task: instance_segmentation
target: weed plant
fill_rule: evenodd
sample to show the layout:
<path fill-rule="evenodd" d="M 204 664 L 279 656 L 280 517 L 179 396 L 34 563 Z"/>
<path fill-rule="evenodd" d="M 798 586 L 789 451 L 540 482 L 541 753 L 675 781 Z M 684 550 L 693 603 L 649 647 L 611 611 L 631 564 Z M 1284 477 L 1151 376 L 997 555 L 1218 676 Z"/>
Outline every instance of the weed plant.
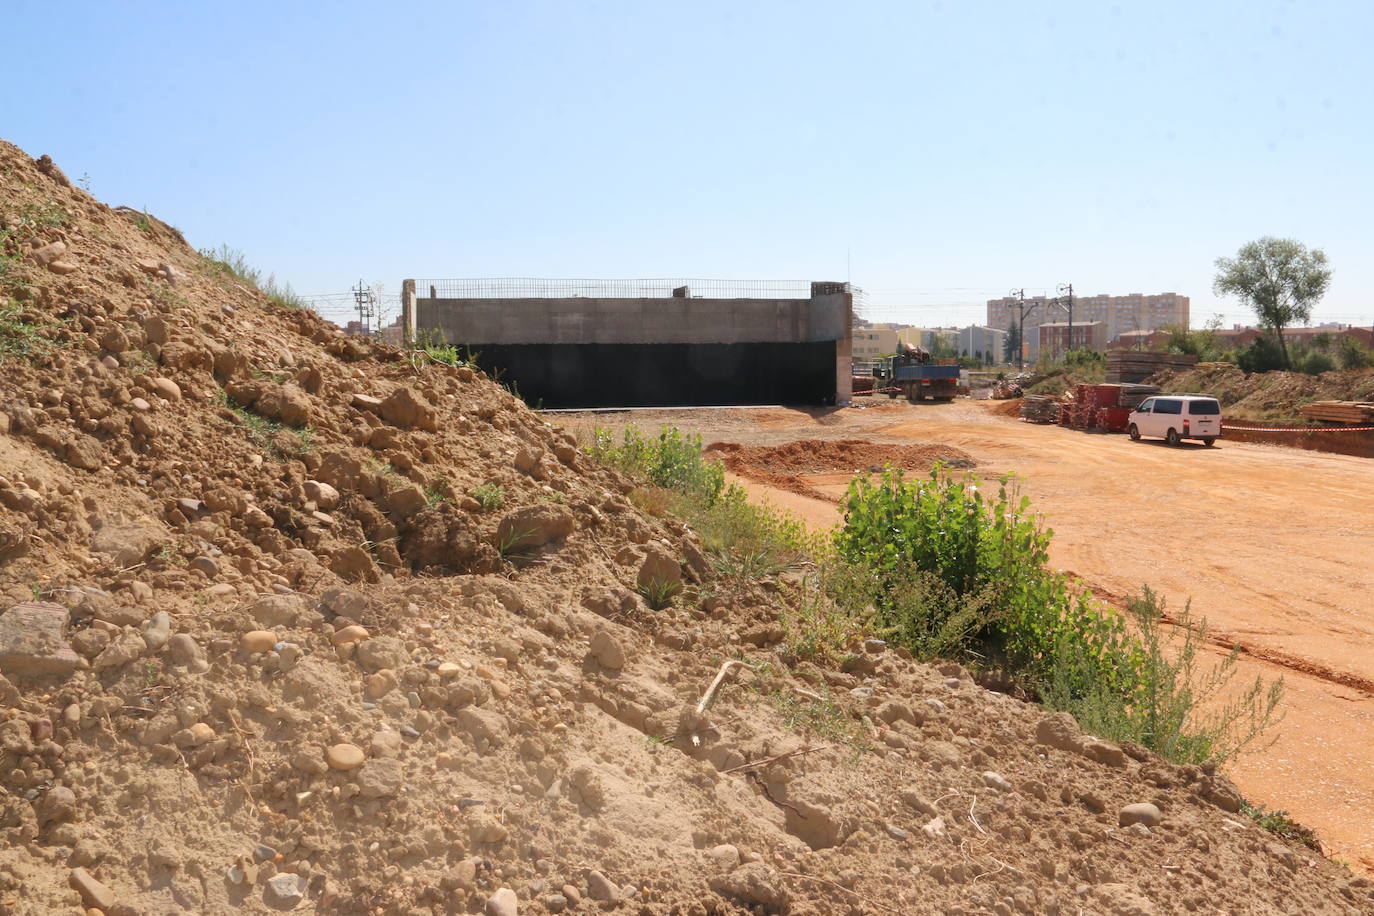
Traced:
<path fill-rule="evenodd" d="M 1092 599 L 1081 585 L 1047 565 L 1051 532 L 1031 512 L 1015 481 L 1006 477 L 986 496 L 977 478 L 956 479 L 939 466 L 924 480 L 907 480 L 900 471 L 887 470 L 876 480 L 855 478 L 846 496 L 844 525 L 835 532 L 835 548 L 841 559 L 865 571 L 878 625 L 918 656 L 954 655 L 984 666 L 1000 666 L 1050 707 L 1068 710 L 1092 733 L 1118 740 L 1131 739 L 1178 763 L 1224 762 L 1253 742 L 1274 722 L 1283 682 L 1266 685 L 1260 679 L 1237 693 L 1229 689 L 1235 673 L 1235 655 L 1203 671 L 1196 654 L 1207 638 L 1205 625 L 1194 626 L 1186 610 L 1172 628 L 1162 626 L 1163 605 L 1148 588 L 1120 615 Z"/>
<path fill-rule="evenodd" d="M 199 253 L 207 270 L 212 274 L 224 278 L 232 278 L 262 292 L 275 304 L 281 307 L 307 309 L 309 304 L 294 291 L 289 283 L 278 283 L 274 274 L 263 275 L 261 271 L 251 266 L 242 252 L 222 244 L 219 249 L 201 249 Z"/>

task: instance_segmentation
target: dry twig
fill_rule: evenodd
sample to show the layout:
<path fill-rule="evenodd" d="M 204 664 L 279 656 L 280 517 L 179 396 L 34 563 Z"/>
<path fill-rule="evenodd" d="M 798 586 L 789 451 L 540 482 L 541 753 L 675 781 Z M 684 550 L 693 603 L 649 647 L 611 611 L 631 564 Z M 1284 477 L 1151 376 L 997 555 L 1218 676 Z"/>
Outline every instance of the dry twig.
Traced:
<path fill-rule="evenodd" d="M 780 754 L 750 762 L 722 770 L 721 774 L 726 774 L 767 765 L 774 762 L 830 748 L 833 745 L 822 745 L 813 747 L 807 746 Z"/>

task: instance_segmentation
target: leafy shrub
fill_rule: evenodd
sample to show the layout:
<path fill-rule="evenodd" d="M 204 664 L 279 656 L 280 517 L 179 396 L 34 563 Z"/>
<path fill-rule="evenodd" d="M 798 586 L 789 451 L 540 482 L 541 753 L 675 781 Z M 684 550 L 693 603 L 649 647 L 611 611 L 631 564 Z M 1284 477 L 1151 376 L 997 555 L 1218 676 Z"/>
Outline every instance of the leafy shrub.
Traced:
<path fill-rule="evenodd" d="M 1345 336 L 1340 338 L 1337 348 L 1337 361 L 1341 369 L 1355 369 L 1366 368 L 1374 364 L 1374 354 L 1353 337 Z"/>
<path fill-rule="evenodd" d="M 1240 690 L 1233 690 L 1238 649 L 1206 670 L 1201 670 L 1198 653 L 1207 643 L 1207 621 L 1193 621 L 1187 607 L 1169 624 L 1164 624 L 1165 602 L 1146 586 L 1140 596 L 1127 600 L 1126 613 L 1135 647 L 1133 680 L 1110 689 L 1098 684 L 1076 697 L 1052 684 L 1045 698 L 1050 705 L 1071 710 L 1083 727 L 1091 733 L 1115 740 L 1133 740 L 1176 762 L 1197 764 L 1231 759 L 1275 723 L 1283 688 L 1281 680 L 1266 684 L 1258 677 Z"/>
<path fill-rule="evenodd" d="M 1072 711 L 1091 730 L 1109 737 L 1133 739 L 1176 761 L 1191 762 L 1228 757 L 1256 738 L 1270 722 L 1281 692 L 1281 682 L 1266 689 L 1260 681 L 1224 705 L 1212 702 L 1234 673 L 1234 658 L 1205 673 L 1197 670 L 1196 650 L 1205 637 L 1205 627 L 1189 628 L 1186 610 L 1180 629 L 1188 635 L 1181 648 L 1173 646 L 1159 622 L 1162 610 L 1151 592 L 1129 606 L 1125 619 L 1093 600 L 1077 582 L 1047 566 L 1051 534 L 1029 510 L 1029 501 L 1010 478 L 1002 478 L 995 493 L 984 494 L 977 478 L 953 479 L 939 466 L 924 480 L 906 480 L 900 471 L 886 470 L 877 481 L 856 477 L 846 495 L 844 525 L 835 532 L 835 549 L 841 559 L 868 572 L 867 594 L 876 610 L 876 625 L 914 653 L 926 657 L 950 653 L 978 662 L 1003 664 L 1021 684 L 1052 707 Z"/>
<path fill-rule="evenodd" d="M 1265 334 L 1257 338 L 1248 345 L 1238 350 L 1236 356 L 1237 365 L 1244 371 L 1248 373 L 1273 371 L 1284 369 L 1283 355 L 1277 343 L 1272 336 Z"/>
<path fill-rule="evenodd" d="M 1294 358 L 1294 369 L 1310 375 L 1317 375 L 1335 369 L 1336 364 L 1332 357 L 1322 349 L 1310 349 Z"/>
<path fill-rule="evenodd" d="M 654 485 L 710 505 L 720 496 L 725 486 L 723 465 L 716 461 L 707 461 L 703 456 L 700 435 L 684 435 L 676 429 L 664 427 L 655 439 L 646 438 L 636 429 L 627 427 L 618 443 L 612 431 L 599 428 L 594 431 L 592 444 L 588 451 L 592 458 L 629 474 L 645 478 Z"/>
<path fill-rule="evenodd" d="M 673 513 L 689 522 L 697 530 L 718 571 L 726 575 L 747 578 L 771 575 L 804 560 L 814 539 L 802 523 L 772 506 L 751 503 L 744 488 L 726 484 L 722 463 L 703 457 L 700 437 L 665 427 L 652 439 L 629 427 L 618 439 L 609 429 L 594 429 L 587 451 L 591 458 L 649 484 L 631 492 L 631 499 L 651 514 Z"/>

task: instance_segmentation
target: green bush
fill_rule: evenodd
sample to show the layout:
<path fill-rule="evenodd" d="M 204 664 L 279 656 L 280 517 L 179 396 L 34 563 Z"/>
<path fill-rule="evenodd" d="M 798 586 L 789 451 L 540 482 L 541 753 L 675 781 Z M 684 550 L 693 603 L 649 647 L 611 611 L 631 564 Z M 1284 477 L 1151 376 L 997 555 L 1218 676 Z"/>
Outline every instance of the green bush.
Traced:
<path fill-rule="evenodd" d="M 1314 348 L 1294 356 L 1294 369 L 1310 375 L 1318 375 L 1336 368 L 1335 360 L 1323 350 Z"/>
<path fill-rule="evenodd" d="M 977 478 L 956 479 L 937 466 L 926 480 L 907 480 L 900 471 L 886 470 L 876 483 L 866 477 L 855 477 L 846 496 L 844 522 L 835 535 L 836 552 L 846 561 L 867 566 L 874 576 L 873 593 L 880 622 L 912 633 L 950 634 L 950 618 L 971 602 L 980 610 L 973 618 L 952 628 L 966 636 L 951 648 L 966 654 L 994 655 L 1034 686 L 1057 678 L 1074 696 L 1085 694 L 1091 684 L 1129 679 L 1132 657 L 1124 626 L 1116 616 L 1101 611 L 1064 575 L 1047 566 L 1050 534 L 1028 510 L 1029 501 L 1011 478 L 1000 478 L 996 492 L 985 496 Z M 912 570 L 932 575 L 948 597 L 928 585 L 923 590 L 930 598 L 914 604 L 909 600 Z M 901 619 L 915 609 L 936 614 L 925 621 Z M 1086 651 L 1067 651 L 1081 642 Z"/>
<path fill-rule="evenodd" d="M 1132 680 L 1114 688 L 1092 684 L 1087 693 L 1076 695 L 1052 683 L 1044 698 L 1048 705 L 1071 710 L 1086 731 L 1114 740 L 1131 740 L 1152 749 L 1171 761 L 1196 764 L 1229 760 L 1275 724 L 1283 689 L 1282 680 L 1265 684 L 1259 677 L 1244 687 L 1234 688 L 1238 649 L 1204 671 L 1197 653 L 1207 644 L 1207 621 L 1194 621 L 1187 607 L 1169 624 L 1164 623 L 1165 602 L 1146 586 L 1140 596 L 1127 600 L 1126 614 L 1136 648 Z"/>
<path fill-rule="evenodd" d="M 1265 372 L 1284 369 L 1283 355 L 1276 341 L 1268 334 L 1264 334 L 1236 352 L 1236 363 L 1246 373 Z"/>
<path fill-rule="evenodd" d="M 645 438 L 637 429 L 627 428 L 618 443 L 612 431 L 600 428 L 594 431 L 592 444 L 588 451 L 592 458 L 629 474 L 645 478 L 652 484 L 701 502 L 708 506 L 718 499 L 725 487 L 723 466 L 719 462 L 704 460 L 700 435 L 683 435 L 679 430 L 664 427 L 655 439 Z"/>
<path fill-rule="evenodd" d="M 1340 338 L 1337 348 L 1337 361 L 1341 369 L 1354 369 L 1367 368 L 1374 363 L 1374 354 L 1353 337 L 1345 336 Z"/>
<path fill-rule="evenodd" d="M 1234 658 L 1205 673 L 1197 669 L 1196 650 L 1205 637 L 1205 626 L 1191 628 L 1185 611 L 1179 630 L 1187 634 L 1180 649 L 1160 625 L 1162 609 L 1148 590 L 1121 616 L 1092 599 L 1080 585 L 1047 565 L 1051 534 L 1029 510 L 1029 502 L 1010 478 L 1001 478 L 995 491 L 985 494 L 977 478 L 954 479 L 938 466 L 926 480 L 906 480 L 900 471 L 887 470 L 876 480 L 856 477 L 846 495 L 844 524 L 833 537 L 837 556 L 866 573 L 864 596 L 873 602 L 877 628 L 922 658 L 950 654 L 980 665 L 998 665 L 1049 706 L 1073 712 L 1088 729 L 1108 737 L 1135 740 L 1180 763 L 1227 758 L 1255 739 L 1270 723 L 1281 692 L 1281 682 L 1266 689 L 1260 681 L 1222 705 L 1213 701 L 1234 674 Z"/>
<path fill-rule="evenodd" d="M 814 539 L 802 523 L 772 506 L 751 503 L 744 489 L 736 485 L 726 486 L 723 464 L 703 456 L 700 436 L 683 434 L 676 429 L 664 428 L 652 439 L 629 427 L 618 439 L 610 430 L 599 428 L 594 431 L 587 452 L 596 461 L 615 468 L 660 490 L 661 494 L 637 493 L 634 500 L 641 506 L 663 507 L 695 527 L 719 572 L 744 579 L 772 575 L 804 560 Z"/>

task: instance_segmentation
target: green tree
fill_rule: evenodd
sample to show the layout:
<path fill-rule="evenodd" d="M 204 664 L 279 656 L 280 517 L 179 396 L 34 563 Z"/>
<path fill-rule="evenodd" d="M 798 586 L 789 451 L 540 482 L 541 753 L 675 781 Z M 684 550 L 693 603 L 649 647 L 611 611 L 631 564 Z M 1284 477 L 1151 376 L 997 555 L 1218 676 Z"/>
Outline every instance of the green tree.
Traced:
<path fill-rule="evenodd" d="M 1021 348 L 1021 328 L 1019 323 L 1013 323 L 1004 336 L 1003 350 L 1004 361 L 1009 364 L 1018 362 L 1017 358 Z"/>
<path fill-rule="evenodd" d="M 1253 308 L 1261 325 L 1273 331 L 1276 336 L 1284 368 L 1291 366 L 1282 330 L 1291 325 L 1310 321 L 1312 307 L 1328 290 L 1331 274 L 1325 253 L 1318 249 L 1310 250 L 1296 240 L 1265 237 L 1243 245 L 1235 258 L 1220 258 L 1216 261 L 1217 273 L 1213 286 L 1215 294 L 1234 296 Z"/>

